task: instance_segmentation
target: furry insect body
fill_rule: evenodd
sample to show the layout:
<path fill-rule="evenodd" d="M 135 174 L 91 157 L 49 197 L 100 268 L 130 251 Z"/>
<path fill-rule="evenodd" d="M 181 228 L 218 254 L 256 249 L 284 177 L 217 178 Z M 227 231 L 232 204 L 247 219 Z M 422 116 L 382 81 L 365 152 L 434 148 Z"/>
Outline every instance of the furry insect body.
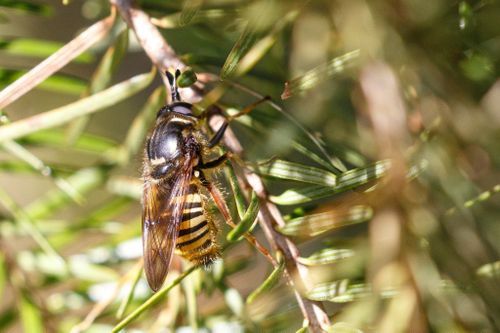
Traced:
<path fill-rule="evenodd" d="M 217 132 L 218 139 L 208 141 L 200 129 L 197 118 L 191 113 L 192 105 L 181 101 L 172 74 L 167 73 L 171 86 L 173 103 L 162 108 L 158 113 L 156 123 L 146 142 L 144 152 L 143 175 L 144 184 L 142 205 L 143 209 L 142 220 L 144 267 L 149 286 L 155 291 L 161 287 L 168 271 L 174 250 L 185 258 L 198 265 L 208 265 L 220 255 L 216 237 L 217 227 L 207 208 L 208 199 L 202 194 L 202 188 L 210 185 L 203 170 L 212 168 L 225 160 L 225 155 L 214 161 L 204 163 L 213 142 L 217 142 L 222 135 Z"/>

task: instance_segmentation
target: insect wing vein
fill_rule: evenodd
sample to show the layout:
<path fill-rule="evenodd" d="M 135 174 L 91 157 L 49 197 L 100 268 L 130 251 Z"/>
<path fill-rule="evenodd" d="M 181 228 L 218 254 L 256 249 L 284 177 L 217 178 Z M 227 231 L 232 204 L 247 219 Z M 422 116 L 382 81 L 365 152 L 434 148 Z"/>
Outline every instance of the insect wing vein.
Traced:
<path fill-rule="evenodd" d="M 181 222 L 185 203 L 184 197 L 186 196 L 192 175 L 192 167 L 191 159 L 187 158 L 183 168 L 176 173 L 169 189 L 160 188 L 161 185 L 147 185 L 144 189 L 144 205 L 142 222 L 143 236 L 144 268 L 149 285 L 155 291 L 161 287 L 167 275 L 178 234 L 178 227 Z"/>

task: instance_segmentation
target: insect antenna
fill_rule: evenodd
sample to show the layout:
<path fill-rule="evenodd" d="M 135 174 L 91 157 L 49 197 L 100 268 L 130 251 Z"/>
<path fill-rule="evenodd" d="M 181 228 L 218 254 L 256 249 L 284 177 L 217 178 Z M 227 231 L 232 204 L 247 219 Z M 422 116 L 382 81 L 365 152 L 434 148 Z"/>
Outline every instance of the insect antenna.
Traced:
<path fill-rule="evenodd" d="M 171 97 L 172 102 L 174 102 L 181 101 L 179 92 L 178 91 L 177 80 L 181 73 L 179 69 L 178 68 L 175 72 L 175 77 L 171 72 L 167 71 L 165 73 L 168 79 L 170 85 Z"/>

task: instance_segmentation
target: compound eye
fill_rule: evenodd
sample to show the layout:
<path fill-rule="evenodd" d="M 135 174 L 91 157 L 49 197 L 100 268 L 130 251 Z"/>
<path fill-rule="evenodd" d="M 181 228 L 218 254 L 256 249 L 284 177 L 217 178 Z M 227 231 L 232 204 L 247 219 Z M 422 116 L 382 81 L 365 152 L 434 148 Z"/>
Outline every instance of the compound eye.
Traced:
<path fill-rule="evenodd" d="M 192 115 L 192 112 L 191 107 L 190 107 L 186 105 L 175 105 L 171 107 L 172 111 L 182 114 L 187 115 Z"/>

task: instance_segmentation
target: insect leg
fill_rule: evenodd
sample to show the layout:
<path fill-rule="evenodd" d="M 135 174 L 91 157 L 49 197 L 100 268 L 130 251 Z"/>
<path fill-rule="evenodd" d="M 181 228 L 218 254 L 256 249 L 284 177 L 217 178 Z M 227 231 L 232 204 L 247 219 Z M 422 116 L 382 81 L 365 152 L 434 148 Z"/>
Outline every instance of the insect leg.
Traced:
<path fill-rule="evenodd" d="M 209 141 L 208 145 L 208 148 L 212 148 L 219 143 L 223 136 L 225 131 L 227 128 L 229 124 L 227 121 L 224 121 L 224 122 L 214 135 Z"/>
<path fill-rule="evenodd" d="M 224 163 L 230 156 L 229 157 L 230 154 L 229 153 L 225 153 L 216 159 L 208 162 L 206 163 L 201 163 L 197 166 L 201 169 L 209 169 L 217 167 Z"/>
<path fill-rule="evenodd" d="M 271 99 L 270 98 L 269 96 L 266 96 L 259 100 L 258 100 L 251 104 L 247 106 L 242 110 L 236 114 L 228 117 L 226 119 L 224 122 L 214 135 L 209 141 L 208 146 L 209 148 L 213 148 L 215 145 L 219 143 L 223 136 L 226 129 L 227 129 L 229 122 L 241 116 L 245 115 L 249 113 L 259 105 Z"/>

